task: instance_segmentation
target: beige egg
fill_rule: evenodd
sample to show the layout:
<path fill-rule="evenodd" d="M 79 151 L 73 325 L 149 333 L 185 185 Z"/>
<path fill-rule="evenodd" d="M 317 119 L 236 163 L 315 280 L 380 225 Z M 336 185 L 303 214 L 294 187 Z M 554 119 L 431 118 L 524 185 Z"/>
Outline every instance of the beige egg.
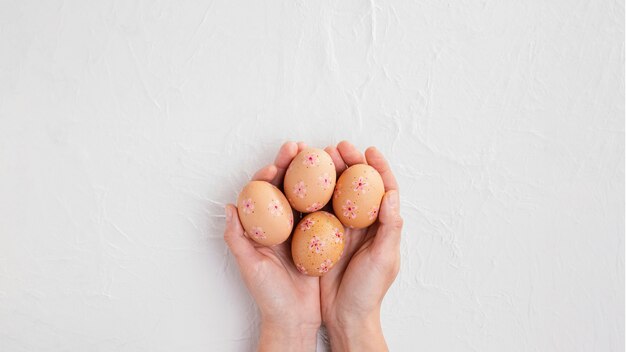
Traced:
<path fill-rule="evenodd" d="M 328 272 L 340 259 L 344 249 L 345 233 L 344 228 L 338 219 L 330 213 L 323 211 L 318 211 L 307 215 L 299 222 L 294 231 L 291 244 L 292 256 L 297 269 L 302 273 L 311 276 L 321 276 Z"/>
<path fill-rule="evenodd" d="M 284 188 L 285 194 L 292 207 L 298 211 L 307 213 L 319 210 L 331 199 L 336 180 L 336 173 L 335 166 L 330 155 L 323 150 L 315 148 L 306 148 L 296 155 L 287 169 L 284 180 Z"/>
<path fill-rule="evenodd" d="M 384 185 L 380 174 L 371 166 L 364 164 L 355 164 L 347 169 L 342 173 L 337 181 L 333 197 L 333 206 L 334 212 L 340 221 L 346 226 L 352 228 L 363 228 L 369 226 L 375 222 L 377 218 L 382 198 L 384 194 Z"/>
<path fill-rule="evenodd" d="M 270 246 L 284 242 L 289 236 L 293 227 L 293 212 L 287 200 L 280 190 L 270 183 L 263 181 L 250 181 L 243 189 L 240 193 L 237 202 L 238 213 L 242 226 L 250 238 L 261 244 Z"/>

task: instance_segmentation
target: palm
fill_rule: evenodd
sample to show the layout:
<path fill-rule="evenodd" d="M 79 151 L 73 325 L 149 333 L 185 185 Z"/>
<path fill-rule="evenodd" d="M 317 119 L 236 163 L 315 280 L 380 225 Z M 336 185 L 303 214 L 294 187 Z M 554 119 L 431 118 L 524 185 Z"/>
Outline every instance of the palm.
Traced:
<path fill-rule="evenodd" d="M 289 316 L 297 312 L 308 319 L 307 323 L 315 324 L 321 321 L 320 311 L 319 282 L 318 278 L 301 275 L 294 266 L 291 257 L 289 243 L 283 243 L 272 247 L 267 247 L 260 245 L 255 245 L 256 249 L 264 259 L 259 261 L 249 274 L 256 276 L 257 289 L 264 294 L 267 302 L 272 302 L 265 308 L 272 316 Z M 280 291 L 276 291 L 276 287 L 281 287 Z"/>
<path fill-rule="evenodd" d="M 366 311 L 372 308 L 368 302 L 372 302 L 370 295 L 365 293 L 370 291 L 372 276 L 376 274 L 375 270 L 370 270 L 374 267 L 368 250 L 374 236 L 377 225 L 365 229 L 346 229 L 346 244 L 344 256 L 333 271 L 320 278 L 321 309 L 325 318 L 343 314 L 346 309 Z"/>

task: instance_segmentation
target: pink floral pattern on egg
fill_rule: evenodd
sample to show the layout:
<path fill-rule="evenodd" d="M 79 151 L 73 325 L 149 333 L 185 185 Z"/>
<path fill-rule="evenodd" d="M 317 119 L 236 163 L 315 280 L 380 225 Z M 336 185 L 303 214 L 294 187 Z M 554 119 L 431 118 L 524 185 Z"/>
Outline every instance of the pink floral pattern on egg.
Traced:
<path fill-rule="evenodd" d="M 320 265 L 319 269 L 318 269 L 320 273 L 327 273 L 333 265 L 332 261 L 329 259 L 325 259 Z"/>
<path fill-rule="evenodd" d="M 335 243 L 339 244 L 343 243 L 343 235 L 344 235 L 338 228 L 334 228 L 334 239 Z"/>
<path fill-rule="evenodd" d="M 303 164 L 307 166 L 317 166 L 319 163 L 319 157 L 315 153 L 306 154 L 303 160 Z"/>
<path fill-rule="evenodd" d="M 303 181 L 300 181 L 294 185 L 293 191 L 295 195 L 299 198 L 303 198 L 306 196 L 307 190 L 306 186 Z"/>
<path fill-rule="evenodd" d="M 304 274 L 308 274 L 308 272 L 304 266 L 300 263 L 299 262 L 296 266 L 296 267 L 300 273 Z"/>
<path fill-rule="evenodd" d="M 322 242 L 318 236 L 313 236 L 310 241 L 309 244 L 309 250 L 311 250 L 316 253 L 321 253 L 323 250 L 323 246 L 324 248 L 325 244 L 323 241 Z"/>
<path fill-rule="evenodd" d="M 378 213 L 378 208 L 377 206 L 373 206 L 371 210 L 368 213 L 368 219 L 371 220 L 375 219 L 377 217 Z"/>
<path fill-rule="evenodd" d="M 247 198 L 242 201 L 242 211 L 246 214 L 251 214 L 254 210 L 254 203 L 251 198 Z"/>
<path fill-rule="evenodd" d="M 318 202 L 315 202 L 308 206 L 307 205 L 306 211 L 308 212 L 312 212 L 320 209 L 321 207 L 322 209 L 322 204 Z"/>
<path fill-rule="evenodd" d="M 332 182 L 328 173 L 325 173 L 318 177 L 318 183 L 324 191 L 325 190 L 327 189 L 331 186 Z"/>
<path fill-rule="evenodd" d="M 306 218 L 300 225 L 300 229 L 303 231 L 309 230 L 315 223 L 315 221 L 310 218 Z"/>
<path fill-rule="evenodd" d="M 367 187 L 368 184 L 363 177 L 359 177 L 358 179 L 352 182 L 353 187 L 354 186 L 353 190 L 356 192 L 365 193 L 367 192 L 367 189 L 364 187 Z"/>
<path fill-rule="evenodd" d="M 267 237 L 265 233 L 261 227 L 252 227 L 251 235 L 256 239 L 266 239 Z"/>
<path fill-rule="evenodd" d="M 283 213 L 283 207 L 281 203 L 278 200 L 274 199 L 270 201 L 270 203 L 268 205 L 268 209 L 270 213 L 274 216 L 281 216 Z"/>
<path fill-rule="evenodd" d="M 348 199 L 342 207 L 344 216 L 350 219 L 353 219 L 357 217 L 356 211 L 358 207 L 352 201 Z"/>

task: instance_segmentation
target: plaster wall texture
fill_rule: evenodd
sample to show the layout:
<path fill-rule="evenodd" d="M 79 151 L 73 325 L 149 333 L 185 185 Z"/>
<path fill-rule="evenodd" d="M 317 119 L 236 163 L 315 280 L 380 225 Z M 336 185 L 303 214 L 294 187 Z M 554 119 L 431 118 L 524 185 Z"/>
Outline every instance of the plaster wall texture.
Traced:
<path fill-rule="evenodd" d="M 347 139 L 362 149 L 374 144 L 388 157 L 400 183 L 405 230 L 402 238 L 402 270 L 383 303 L 382 324 L 392 351 L 624 351 L 624 1 L 222 1 L 59 1 L 1 0 L 0 13 L 0 351 L 249 351 L 257 342 L 259 315 L 222 240 L 224 203 L 231 202 L 255 170 L 270 162 L 283 140 L 302 140 L 319 148 Z"/>

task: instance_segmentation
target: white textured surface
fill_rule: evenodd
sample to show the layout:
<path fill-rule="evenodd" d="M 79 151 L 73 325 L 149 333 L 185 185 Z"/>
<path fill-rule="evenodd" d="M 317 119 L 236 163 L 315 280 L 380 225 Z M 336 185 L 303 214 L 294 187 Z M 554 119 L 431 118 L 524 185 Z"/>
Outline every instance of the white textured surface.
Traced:
<path fill-rule="evenodd" d="M 395 351 L 624 351 L 624 1 L 178 1 L 0 1 L 0 351 L 245 351 L 256 343 L 258 314 L 240 279 L 232 258 L 222 242 L 222 204 L 234 201 L 238 190 L 256 169 L 271 161 L 283 139 L 296 139 L 321 147 L 347 138 L 361 148 L 374 144 L 388 155 L 401 184 L 404 224 L 401 273 L 384 301 L 383 322 L 388 344 Z"/>

